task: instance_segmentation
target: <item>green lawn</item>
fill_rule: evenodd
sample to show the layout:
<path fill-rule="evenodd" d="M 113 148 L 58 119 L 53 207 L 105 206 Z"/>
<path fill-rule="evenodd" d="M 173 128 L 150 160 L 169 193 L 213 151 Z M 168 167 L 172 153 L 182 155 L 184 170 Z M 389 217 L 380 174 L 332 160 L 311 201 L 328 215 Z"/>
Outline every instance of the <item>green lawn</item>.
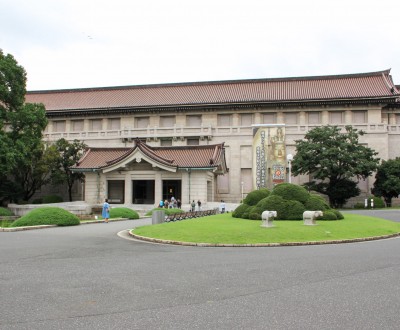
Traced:
<path fill-rule="evenodd" d="M 212 216 L 157 225 L 137 227 L 132 233 L 142 236 L 168 240 L 198 243 L 227 244 L 283 243 L 315 241 L 340 240 L 378 236 L 400 233 L 400 223 L 372 217 L 352 214 L 345 214 L 345 219 L 337 221 L 317 221 L 317 226 L 307 226 L 303 225 L 303 221 L 274 221 L 275 227 L 271 228 L 260 227 L 261 221 L 239 219 L 231 217 L 231 213 Z"/>

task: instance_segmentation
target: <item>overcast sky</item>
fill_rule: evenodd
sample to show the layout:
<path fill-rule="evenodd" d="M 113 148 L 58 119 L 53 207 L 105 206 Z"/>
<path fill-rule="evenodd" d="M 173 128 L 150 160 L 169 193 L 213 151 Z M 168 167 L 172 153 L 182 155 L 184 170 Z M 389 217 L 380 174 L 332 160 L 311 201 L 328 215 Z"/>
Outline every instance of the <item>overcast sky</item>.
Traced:
<path fill-rule="evenodd" d="M 288 0 L 284 1 L 256 0 L 36 0 L 0 0 L 0 46 L 5 54 L 11 53 L 27 72 L 28 78 L 27 89 L 34 90 L 133 85 L 184 82 L 342 74 L 378 71 L 390 68 L 395 83 L 400 85 L 400 0 Z"/>

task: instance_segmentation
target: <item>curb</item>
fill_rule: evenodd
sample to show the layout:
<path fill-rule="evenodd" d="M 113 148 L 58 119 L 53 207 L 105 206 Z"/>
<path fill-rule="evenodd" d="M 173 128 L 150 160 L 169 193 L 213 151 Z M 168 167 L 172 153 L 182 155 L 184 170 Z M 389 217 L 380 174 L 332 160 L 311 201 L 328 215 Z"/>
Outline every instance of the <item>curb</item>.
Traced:
<path fill-rule="evenodd" d="M 10 232 L 23 231 L 39 229 L 43 229 L 57 227 L 63 227 L 65 226 L 51 225 L 39 225 L 37 226 L 14 227 L 10 227 L 0 228 L 0 232 Z M 89 221 L 81 222 L 80 225 L 103 223 L 104 223 L 104 220 L 92 220 L 94 221 Z M 109 223 L 120 221 L 133 220 L 138 220 L 142 218 L 136 219 L 120 218 L 118 219 L 114 219 L 109 221 Z"/>
<path fill-rule="evenodd" d="M 387 239 L 396 237 L 400 237 L 400 233 L 396 233 L 387 235 L 370 237 L 339 240 L 318 241 L 300 242 L 274 243 L 265 243 L 243 244 L 233 244 L 211 243 L 204 243 L 184 242 L 146 237 L 134 234 L 129 229 L 128 234 L 136 239 L 155 243 L 168 244 L 186 246 L 209 247 L 270 247 L 293 246 L 322 245 L 329 244 L 339 244 L 348 243 L 363 242 L 377 240 Z"/>

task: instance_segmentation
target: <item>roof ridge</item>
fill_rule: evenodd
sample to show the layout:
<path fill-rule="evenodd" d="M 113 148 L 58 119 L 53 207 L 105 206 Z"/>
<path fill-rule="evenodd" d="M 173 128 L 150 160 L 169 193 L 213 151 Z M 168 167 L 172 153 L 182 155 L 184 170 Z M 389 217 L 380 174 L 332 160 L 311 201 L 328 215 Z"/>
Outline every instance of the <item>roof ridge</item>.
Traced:
<path fill-rule="evenodd" d="M 328 80 L 361 77 L 385 75 L 389 74 L 391 69 L 387 69 L 385 70 L 362 73 L 327 75 L 307 76 L 289 77 L 267 78 L 242 79 L 232 80 L 201 81 L 195 82 L 186 82 L 170 83 L 154 84 L 132 85 L 100 87 L 93 87 L 69 89 L 41 90 L 27 91 L 27 94 L 56 93 L 65 93 L 88 92 L 122 90 L 137 89 L 160 88 L 171 87 L 194 86 L 219 85 L 241 84 L 246 83 L 256 83 L 269 82 L 290 81 L 319 80 L 325 79 Z"/>

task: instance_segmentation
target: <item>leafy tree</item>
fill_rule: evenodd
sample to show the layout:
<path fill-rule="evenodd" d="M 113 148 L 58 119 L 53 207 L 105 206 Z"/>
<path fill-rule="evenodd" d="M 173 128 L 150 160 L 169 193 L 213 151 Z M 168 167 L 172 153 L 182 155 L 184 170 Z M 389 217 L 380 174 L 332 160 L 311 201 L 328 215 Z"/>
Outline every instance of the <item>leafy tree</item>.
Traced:
<path fill-rule="evenodd" d="M 63 139 L 58 140 L 53 147 L 59 154 L 57 164 L 54 169 L 52 175 L 52 182 L 56 184 L 66 184 L 68 189 L 69 201 L 72 201 L 72 190 L 73 184 L 77 181 L 83 181 L 84 177 L 83 173 L 71 171 L 71 167 L 77 163 L 82 156 L 84 151 L 87 146 L 83 143 L 77 140 L 75 140 L 71 143 L 66 140 L 62 138 Z"/>
<path fill-rule="evenodd" d="M 313 180 L 307 183 L 308 187 L 321 193 L 326 194 L 329 198 L 330 205 L 334 207 L 340 207 L 350 198 L 358 195 L 360 191 L 357 186 L 357 180 L 368 178 L 377 167 L 380 158 L 376 158 L 377 152 L 368 147 L 364 146 L 359 143 L 359 137 L 365 133 L 350 126 L 345 127 L 346 132 L 342 133 L 340 127 L 327 125 L 327 126 L 317 127 L 306 134 L 303 140 L 296 140 L 296 154 L 292 162 L 292 171 L 294 175 L 307 174 L 312 175 Z"/>
<path fill-rule="evenodd" d="M 391 206 L 392 198 L 398 197 L 400 194 L 400 159 L 398 156 L 397 158 L 385 161 L 383 160 L 378 169 L 375 177 L 376 179 L 372 192 L 376 196 L 383 197 L 387 205 L 387 206 Z"/>
<path fill-rule="evenodd" d="M 23 67 L 19 65 L 12 55 L 5 55 L 0 49 L 0 202 L 6 200 L 18 200 L 19 198 L 28 199 L 40 186 L 38 179 L 37 166 L 43 166 L 41 158 L 44 151 L 44 146 L 42 140 L 42 133 L 48 122 L 46 118 L 45 109 L 42 104 L 25 104 L 24 100 L 26 92 L 26 73 Z M 43 168 L 38 171 L 43 173 Z"/>

